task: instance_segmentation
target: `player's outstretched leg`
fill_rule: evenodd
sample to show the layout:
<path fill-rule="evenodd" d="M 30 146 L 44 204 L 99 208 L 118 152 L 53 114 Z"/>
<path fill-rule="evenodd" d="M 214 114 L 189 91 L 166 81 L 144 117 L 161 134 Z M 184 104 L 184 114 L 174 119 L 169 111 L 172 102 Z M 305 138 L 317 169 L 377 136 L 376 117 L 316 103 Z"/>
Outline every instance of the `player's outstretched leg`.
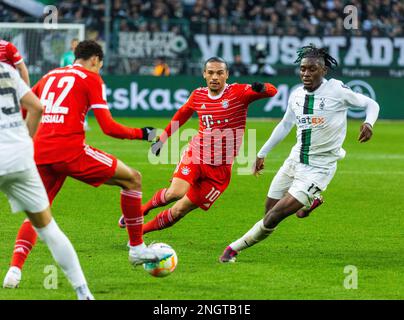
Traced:
<path fill-rule="evenodd" d="M 71 243 L 64 233 L 60 229 L 54 219 L 52 218 L 49 207 L 42 212 L 38 213 L 32 213 L 26 212 L 35 229 L 41 239 L 48 247 L 54 259 L 59 265 L 65 274 L 75 291 L 79 300 L 95 300 L 89 289 L 78 259 L 76 252 Z"/>
<path fill-rule="evenodd" d="M 3 281 L 3 288 L 17 288 L 21 280 L 22 274 L 22 269 L 28 256 L 35 244 L 37 239 L 37 234 L 32 226 L 30 221 L 26 219 L 21 226 L 18 233 L 16 238 L 15 245 L 12 258 L 9 269 Z"/>
<path fill-rule="evenodd" d="M 301 203 L 288 193 L 283 198 L 276 203 L 272 209 L 270 209 L 263 219 L 259 221 L 246 233 L 240 238 L 229 245 L 224 251 L 219 260 L 221 262 L 235 262 L 237 254 L 241 251 L 252 246 L 268 237 L 275 229 L 278 224 L 284 219 L 298 210 L 303 206 Z"/>
<path fill-rule="evenodd" d="M 158 207 L 164 206 L 168 203 L 165 198 L 165 195 L 167 190 L 168 189 L 165 188 L 158 190 L 149 201 L 145 204 L 141 206 L 141 209 L 143 216 L 147 215 L 149 212 L 151 210 Z M 123 215 L 119 218 L 118 224 L 120 228 L 126 228 L 126 225 L 124 216 Z"/>
<path fill-rule="evenodd" d="M 164 188 L 157 191 L 149 201 L 142 205 L 141 209 L 144 216 L 148 214 L 150 210 L 154 209 L 154 208 L 166 206 L 167 204 L 171 203 L 180 199 L 188 192 L 190 185 L 187 181 L 174 177 L 171 184 L 169 188 Z M 120 228 L 126 228 L 124 217 L 122 215 L 118 223 Z"/>
<path fill-rule="evenodd" d="M 12 259 L 10 264 L 10 268 L 3 282 L 3 287 L 10 288 L 16 288 L 21 280 L 21 275 L 24 264 L 35 244 L 37 239 L 37 234 L 30 221 L 26 219 L 21 226 L 16 238 Z M 43 195 L 51 204 L 62 186 L 66 178 L 66 176 L 60 177 L 47 166 L 37 166 L 41 176 L 40 180 L 44 183 L 47 195 Z M 39 199 L 39 193 L 35 194 L 35 198 Z M 35 185 L 38 185 L 35 180 Z"/>
<path fill-rule="evenodd" d="M 144 216 L 148 214 L 150 210 L 154 209 L 155 208 L 164 206 L 169 203 L 166 199 L 166 194 L 167 188 L 164 188 L 157 191 L 150 200 L 143 205 L 142 206 L 142 211 Z"/>
<path fill-rule="evenodd" d="M 165 250 L 148 248 L 143 241 L 143 215 L 141 209 L 141 201 L 142 197 L 141 186 L 141 173 L 128 167 L 119 160 L 117 166 L 114 176 L 106 182 L 106 184 L 119 186 L 122 188 L 121 193 L 121 208 L 129 238 L 129 262 L 135 266 L 148 262 L 155 262 L 169 257 L 171 254 Z"/>
<path fill-rule="evenodd" d="M 143 225 L 143 233 L 145 234 L 153 231 L 160 230 L 167 228 L 173 225 L 186 215 L 188 213 L 198 207 L 185 195 L 183 198 L 176 202 L 172 208 L 165 210 L 161 212 L 152 220 Z"/>
<path fill-rule="evenodd" d="M 267 237 L 273 232 L 275 228 L 269 229 L 264 226 L 264 219 L 259 220 L 249 231 L 240 238 L 234 242 L 227 246 L 220 258 L 220 262 L 235 262 L 238 252 L 259 242 L 263 240 Z"/>
<path fill-rule="evenodd" d="M 219 259 L 219 261 L 224 263 L 227 262 L 235 262 L 238 252 L 232 249 L 232 244 L 235 248 L 237 246 L 236 241 L 225 248 L 225 249 Z M 239 239 L 253 238 L 256 235 L 262 234 L 254 229 L 260 228 L 264 229 L 262 233 L 265 239 L 273 230 L 270 229 L 266 230 L 262 222 L 264 220 L 261 220 L 255 224 L 253 228 L 248 231 L 244 236 Z M 265 215 L 274 207 L 279 200 L 273 198 L 267 197 L 265 202 L 264 215 Z M 252 241 L 254 240 L 249 240 Z M 258 239 L 257 240 L 258 243 Z"/>

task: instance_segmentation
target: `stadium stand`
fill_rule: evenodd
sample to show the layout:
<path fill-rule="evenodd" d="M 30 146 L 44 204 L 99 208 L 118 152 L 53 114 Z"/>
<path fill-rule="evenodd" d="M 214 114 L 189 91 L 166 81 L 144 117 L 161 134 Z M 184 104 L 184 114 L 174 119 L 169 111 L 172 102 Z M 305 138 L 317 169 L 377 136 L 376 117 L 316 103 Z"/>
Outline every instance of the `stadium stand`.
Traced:
<path fill-rule="evenodd" d="M 119 49 L 120 33 L 152 33 L 164 32 L 183 36 L 188 44 L 188 48 L 175 57 L 165 56 L 173 74 L 185 73 L 196 74 L 200 61 L 194 50 L 195 44 L 192 38 L 194 34 L 258 35 L 267 36 L 314 36 L 318 37 L 326 36 L 398 37 L 404 35 L 404 2 L 396 0 L 345 1 L 341 0 L 305 0 L 301 1 L 249 0 L 158 0 L 151 1 L 138 0 L 111 0 L 110 49 L 109 67 L 107 71 L 125 73 L 151 74 L 150 68 L 141 68 L 145 65 L 152 65 L 157 55 L 149 57 L 139 57 L 141 61 L 127 61 L 120 63 L 122 56 Z M 105 0 L 48 0 L 43 2 L 55 5 L 58 9 L 59 22 L 67 23 L 83 23 L 86 27 L 86 37 L 105 43 Z M 43 21 L 43 17 L 33 17 L 5 3 L 0 4 L 0 18 L 1 22 Z M 344 14 L 343 9 L 348 3 L 358 7 L 359 17 L 359 29 L 345 30 L 343 24 Z"/>

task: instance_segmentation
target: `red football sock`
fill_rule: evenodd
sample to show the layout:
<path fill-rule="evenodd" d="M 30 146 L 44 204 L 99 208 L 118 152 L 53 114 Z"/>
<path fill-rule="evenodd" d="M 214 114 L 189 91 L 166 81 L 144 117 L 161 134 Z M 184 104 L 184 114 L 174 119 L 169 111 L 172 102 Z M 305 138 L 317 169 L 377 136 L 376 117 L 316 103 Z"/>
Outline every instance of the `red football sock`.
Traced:
<path fill-rule="evenodd" d="M 143 234 L 150 232 L 167 228 L 171 226 L 177 222 L 172 215 L 171 210 L 171 208 L 161 212 L 152 220 L 143 225 Z"/>
<path fill-rule="evenodd" d="M 21 270 L 28 256 L 36 242 L 37 238 L 37 233 L 33 228 L 29 220 L 27 218 L 21 226 L 17 235 L 13 254 L 11 264 L 11 266 L 17 267 Z"/>
<path fill-rule="evenodd" d="M 121 207 L 129 237 L 130 245 L 133 246 L 139 245 L 143 243 L 143 231 L 142 231 L 144 219 L 141 210 L 141 204 L 142 192 L 131 190 L 126 191 L 122 189 L 121 194 Z"/>
<path fill-rule="evenodd" d="M 153 209 L 159 207 L 164 206 L 168 203 L 167 202 L 165 198 L 166 188 L 165 188 L 157 191 L 154 195 L 147 203 L 142 206 L 142 209 L 143 215 L 147 215 L 149 211 Z"/>

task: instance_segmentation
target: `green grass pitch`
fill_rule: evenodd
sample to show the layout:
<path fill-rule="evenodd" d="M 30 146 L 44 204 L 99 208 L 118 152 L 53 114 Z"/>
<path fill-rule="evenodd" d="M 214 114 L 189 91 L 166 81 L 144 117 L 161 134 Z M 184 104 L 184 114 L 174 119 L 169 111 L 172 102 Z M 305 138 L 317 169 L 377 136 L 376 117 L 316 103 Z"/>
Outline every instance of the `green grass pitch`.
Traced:
<path fill-rule="evenodd" d="M 265 241 L 241 253 L 236 264 L 219 264 L 218 259 L 225 246 L 246 232 L 264 213 L 263 205 L 270 181 L 286 157 L 295 141 L 293 132 L 267 157 L 265 174 L 257 179 L 250 175 L 237 175 L 235 169 L 230 186 L 209 211 L 195 210 L 172 228 L 148 234 L 145 239 L 148 244 L 152 241 L 165 242 L 173 246 L 179 257 L 178 269 L 167 278 L 153 278 L 140 267 L 134 268 L 127 261 L 126 231 L 119 229 L 117 223 L 120 213 L 118 188 L 105 186 L 96 189 L 69 178 L 54 202 L 53 212 L 58 223 L 71 240 L 77 251 L 91 289 L 97 299 L 321 299 L 404 299 L 403 263 L 404 259 L 404 210 L 403 193 L 404 169 L 403 122 L 380 121 L 376 124 L 373 139 L 365 144 L 357 143 L 360 121 L 349 121 L 347 137 L 344 146 L 348 156 L 339 162 L 335 177 L 324 194 L 325 203 L 308 218 L 302 219 L 291 216 L 279 225 L 277 230 Z M 102 134 L 95 120 L 91 117 L 87 143 L 113 154 L 126 163 L 142 172 L 144 200 L 148 200 L 156 189 L 168 186 L 175 164 L 152 166 L 147 160 L 148 142 L 115 140 Z M 54 263 L 46 247 L 39 241 L 27 262 L 20 287 L 16 290 L 0 289 L 0 299 L 76 299 L 60 268 L 58 274 L 58 290 L 45 290 L 43 284 L 47 275 L 43 268 Z M 1 281 L 6 273 L 16 233 L 25 215 L 12 215 L 5 197 L 0 194 L 1 217 L 0 274 Z M 277 121 L 248 119 L 247 129 L 257 129 L 257 149 L 265 142 Z M 133 126 L 152 125 L 163 129 L 169 119 L 150 119 L 117 119 L 122 123 Z M 358 272 L 358 289 L 346 289 L 344 267 L 354 265 Z M 193 119 L 185 127 L 197 128 L 197 120 Z M 145 218 L 146 222 L 160 211 L 154 210 Z"/>

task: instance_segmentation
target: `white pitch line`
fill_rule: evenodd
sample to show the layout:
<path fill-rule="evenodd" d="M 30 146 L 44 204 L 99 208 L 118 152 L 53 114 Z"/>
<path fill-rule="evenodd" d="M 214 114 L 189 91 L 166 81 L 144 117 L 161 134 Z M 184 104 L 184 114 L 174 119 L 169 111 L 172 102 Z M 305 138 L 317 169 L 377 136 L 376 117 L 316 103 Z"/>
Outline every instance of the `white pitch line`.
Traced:
<path fill-rule="evenodd" d="M 403 171 L 387 171 L 389 170 L 383 171 L 369 171 L 365 172 L 357 171 L 338 171 L 338 169 L 337 168 L 336 174 L 347 174 L 366 175 L 404 175 L 404 168 Z"/>
<path fill-rule="evenodd" d="M 365 154 L 348 152 L 344 160 L 356 159 L 367 160 L 404 160 L 404 154 L 385 154 L 375 153 Z M 116 157 L 116 154 L 135 154 L 137 155 L 144 152 L 147 156 L 149 149 L 139 150 L 127 148 L 123 148 L 117 147 L 119 148 L 113 148 L 110 150 L 103 150 L 103 151 L 114 154 Z M 267 161 L 283 159 L 287 158 L 284 156 L 273 154 L 274 155 L 269 154 L 267 160 Z M 104 149 L 100 145 L 96 146 L 100 149 Z M 178 153 L 179 159 L 182 154 Z"/>
<path fill-rule="evenodd" d="M 402 171 L 396 171 L 398 170 L 392 171 L 387 170 L 369 171 L 363 171 L 343 170 L 338 170 L 337 168 L 336 174 L 363 175 L 404 175 L 404 167 Z M 136 165 L 141 165 L 160 166 L 158 170 L 174 171 L 175 167 L 178 163 L 166 164 L 152 164 L 148 162 L 134 162 L 134 167 L 136 167 Z M 250 166 L 246 167 L 242 166 L 237 166 L 233 168 L 233 174 L 237 174 L 237 170 L 240 169 L 244 169 L 244 171 L 247 167 L 250 171 Z M 263 174 L 268 173 L 274 173 L 278 172 L 279 169 L 266 169 Z"/>
<path fill-rule="evenodd" d="M 350 154 L 346 156 L 347 161 L 348 160 L 350 159 L 354 159 L 379 160 L 387 159 L 392 160 L 400 160 L 404 159 L 404 154 Z"/>

